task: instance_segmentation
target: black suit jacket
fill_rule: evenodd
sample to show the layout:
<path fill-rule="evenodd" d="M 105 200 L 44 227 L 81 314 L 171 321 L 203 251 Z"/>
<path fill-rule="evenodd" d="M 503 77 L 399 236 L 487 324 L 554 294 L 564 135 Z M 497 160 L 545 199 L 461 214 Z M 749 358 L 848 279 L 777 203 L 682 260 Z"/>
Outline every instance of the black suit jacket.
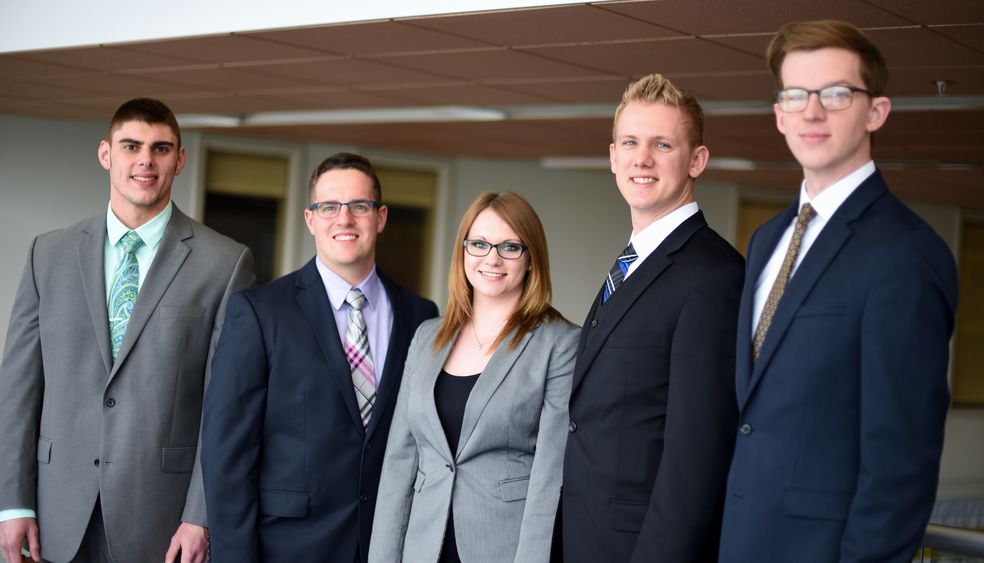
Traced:
<path fill-rule="evenodd" d="M 363 430 L 348 366 L 322 279 L 313 259 L 300 270 L 265 285 L 235 294 L 229 301 L 226 323 L 213 359 L 212 376 L 204 407 L 202 461 L 209 518 L 212 562 L 349 562 L 366 560 L 382 460 L 409 344 L 418 324 L 438 314 L 434 303 L 409 293 L 380 275 L 392 306 L 394 320 L 387 356 L 368 429 Z"/>
<path fill-rule="evenodd" d="M 589 563 L 711 561 L 715 559 L 726 477 L 734 442 L 737 413 L 734 380 L 736 322 L 743 275 L 743 259 L 731 245 L 710 229 L 699 211 L 674 230 L 603 305 L 599 293 L 586 319 L 576 362 L 570 408 L 571 419 L 565 460 L 562 505 L 565 561 Z"/>

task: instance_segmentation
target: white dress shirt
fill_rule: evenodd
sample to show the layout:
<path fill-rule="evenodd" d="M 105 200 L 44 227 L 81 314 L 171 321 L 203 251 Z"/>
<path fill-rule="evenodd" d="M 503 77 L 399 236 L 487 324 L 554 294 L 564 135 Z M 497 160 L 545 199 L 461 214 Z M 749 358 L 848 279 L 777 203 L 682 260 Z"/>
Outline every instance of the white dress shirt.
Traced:
<path fill-rule="evenodd" d="M 340 341 L 344 344 L 349 321 L 349 305 L 344 301 L 352 287 L 360 289 L 366 298 L 366 304 L 363 309 L 363 317 L 366 323 L 368 341 L 373 362 L 377 386 L 380 384 L 393 323 L 393 312 L 388 296 L 374 266 L 368 276 L 354 287 L 316 258 L 316 265 L 321 276 L 331 304 L 335 322 L 339 335 Z"/>
<path fill-rule="evenodd" d="M 844 202 L 876 169 L 872 160 L 850 174 L 827 188 L 811 200 L 805 188 L 805 179 L 801 186 L 797 211 L 806 203 L 810 203 L 817 214 L 809 224 L 801 241 L 800 248 L 791 273 L 793 275 L 831 217 Z M 792 237 L 796 220 L 795 216 L 790 222 L 772 253 L 756 282 L 753 306 L 753 316 L 751 334 L 755 334 L 765 303 L 777 277 Z"/>
<path fill-rule="evenodd" d="M 698 203 L 691 202 L 678 208 L 672 212 L 654 221 L 637 233 L 632 234 L 629 241 L 633 246 L 638 257 L 628 268 L 625 278 L 626 280 L 658 246 L 678 227 L 684 222 L 699 211 Z"/>

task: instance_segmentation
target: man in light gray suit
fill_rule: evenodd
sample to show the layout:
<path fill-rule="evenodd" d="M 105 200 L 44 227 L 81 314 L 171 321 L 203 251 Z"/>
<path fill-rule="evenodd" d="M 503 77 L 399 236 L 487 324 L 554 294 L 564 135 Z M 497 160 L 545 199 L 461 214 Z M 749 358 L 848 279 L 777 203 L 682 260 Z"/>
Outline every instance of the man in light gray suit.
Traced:
<path fill-rule="evenodd" d="M 21 548 L 25 543 L 32 560 L 85 562 L 204 561 L 207 553 L 206 511 L 197 452 L 203 393 L 208 383 L 210 353 L 216 341 L 228 295 L 254 282 L 251 250 L 189 219 L 170 202 L 171 184 L 186 162 L 177 122 L 168 107 L 154 99 L 134 99 L 122 105 L 112 119 L 107 137 L 99 144 L 98 159 L 111 178 L 108 211 L 67 228 L 40 235 L 33 242 L 12 311 L 0 373 L 0 554 L 10 561 L 22 561 Z"/>

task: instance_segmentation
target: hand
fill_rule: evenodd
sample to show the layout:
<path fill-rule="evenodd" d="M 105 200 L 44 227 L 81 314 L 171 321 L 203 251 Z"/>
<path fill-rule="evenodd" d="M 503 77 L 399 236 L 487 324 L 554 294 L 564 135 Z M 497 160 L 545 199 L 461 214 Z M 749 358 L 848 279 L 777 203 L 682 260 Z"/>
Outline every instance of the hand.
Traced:
<path fill-rule="evenodd" d="M 165 563 L 204 563 L 206 560 L 208 548 L 208 535 L 207 528 L 189 523 L 183 522 L 179 527 L 171 540 L 169 548 L 165 556 Z M 180 560 L 177 559 L 180 552 Z"/>
<path fill-rule="evenodd" d="M 28 559 L 22 558 L 21 551 L 23 540 L 27 537 L 31 560 L 39 562 L 40 557 L 39 533 L 36 518 L 15 518 L 0 522 L 0 553 L 9 563 L 19 563 Z"/>

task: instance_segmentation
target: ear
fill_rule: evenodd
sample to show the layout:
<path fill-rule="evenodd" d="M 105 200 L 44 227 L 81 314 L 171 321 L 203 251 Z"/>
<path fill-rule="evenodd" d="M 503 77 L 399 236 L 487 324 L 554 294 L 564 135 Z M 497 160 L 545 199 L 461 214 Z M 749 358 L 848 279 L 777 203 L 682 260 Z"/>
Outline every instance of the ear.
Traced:
<path fill-rule="evenodd" d="M 701 145 L 692 150 L 690 169 L 689 172 L 689 176 L 695 179 L 700 176 L 706 167 L 709 157 L 709 151 L 706 146 Z"/>
<path fill-rule="evenodd" d="M 881 96 L 872 99 L 870 107 L 868 111 L 868 118 L 865 129 L 869 132 L 873 132 L 879 129 L 884 125 L 891 110 L 891 100 L 887 97 Z"/>
<path fill-rule="evenodd" d="M 97 156 L 100 163 L 103 168 L 108 171 L 111 167 L 110 144 L 105 140 L 101 140 L 97 152 Z"/>
<path fill-rule="evenodd" d="M 610 165 L 611 171 L 614 175 L 616 172 L 615 154 L 616 148 L 614 142 L 610 144 Z"/>
<path fill-rule="evenodd" d="M 779 132 L 785 135 L 785 126 L 783 121 L 785 114 L 779 107 L 778 103 L 774 103 L 773 108 L 776 120 L 776 126 Z"/>
<path fill-rule="evenodd" d="M 176 176 L 180 174 L 184 167 L 186 162 L 186 151 L 184 146 L 181 146 L 178 151 L 178 157 L 176 165 L 174 175 Z"/>
<path fill-rule="evenodd" d="M 305 222 L 309 231 L 312 235 L 316 235 L 316 231 L 314 223 L 315 219 L 314 212 L 307 208 L 304 210 L 304 214 Z"/>
<path fill-rule="evenodd" d="M 377 210 L 378 216 L 377 234 L 382 233 L 386 223 L 388 215 L 388 207 L 385 205 L 380 205 Z"/>

